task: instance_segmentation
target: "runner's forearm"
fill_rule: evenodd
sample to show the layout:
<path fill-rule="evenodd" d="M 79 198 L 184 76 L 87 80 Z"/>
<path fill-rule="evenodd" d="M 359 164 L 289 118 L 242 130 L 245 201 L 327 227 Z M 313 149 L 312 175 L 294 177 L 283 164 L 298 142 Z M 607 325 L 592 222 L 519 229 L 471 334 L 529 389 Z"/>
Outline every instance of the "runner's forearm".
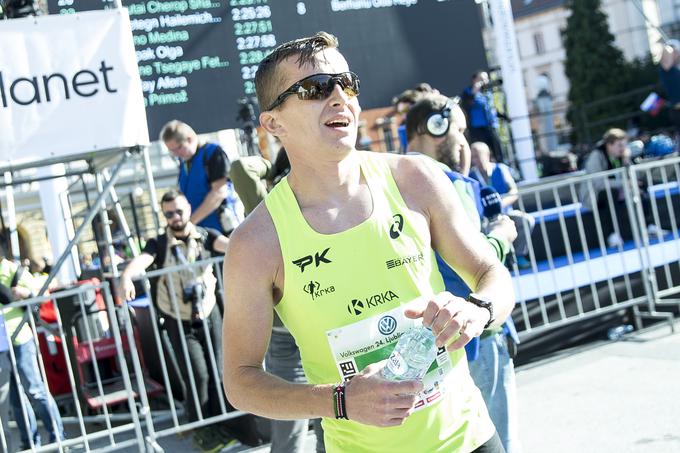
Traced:
<path fill-rule="evenodd" d="M 230 403 L 240 410 L 273 419 L 285 420 L 303 419 L 325 417 L 334 417 L 333 402 L 333 385 L 294 384 L 272 375 L 259 368 L 245 366 L 229 373 L 225 372 L 225 389 Z"/>

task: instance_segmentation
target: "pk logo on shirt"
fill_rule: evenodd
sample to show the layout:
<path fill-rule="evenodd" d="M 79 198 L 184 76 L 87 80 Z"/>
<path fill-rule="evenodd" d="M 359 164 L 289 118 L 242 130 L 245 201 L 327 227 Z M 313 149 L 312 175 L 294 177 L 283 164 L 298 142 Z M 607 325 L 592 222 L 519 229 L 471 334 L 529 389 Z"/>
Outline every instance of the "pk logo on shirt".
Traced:
<path fill-rule="evenodd" d="M 331 247 L 324 249 L 321 253 L 317 252 L 313 255 L 308 255 L 298 259 L 292 261 L 292 263 L 300 267 L 301 272 L 304 272 L 305 268 L 309 265 L 315 262 L 315 267 L 319 267 L 321 263 L 331 263 L 332 261 L 325 256 L 329 251 Z"/>

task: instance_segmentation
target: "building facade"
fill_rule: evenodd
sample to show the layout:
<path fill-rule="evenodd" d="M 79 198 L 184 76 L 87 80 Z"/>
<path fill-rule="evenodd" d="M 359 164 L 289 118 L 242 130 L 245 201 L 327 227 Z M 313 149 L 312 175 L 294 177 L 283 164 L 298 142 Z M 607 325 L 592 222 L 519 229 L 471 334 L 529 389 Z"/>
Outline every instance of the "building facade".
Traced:
<path fill-rule="evenodd" d="M 528 105 L 532 118 L 536 152 L 551 152 L 568 147 L 568 125 L 566 119 L 568 103 L 569 81 L 565 75 L 564 64 L 566 54 L 562 42 L 562 31 L 565 27 L 570 13 L 563 0 L 511 0 L 520 57 L 524 79 Z M 608 17 L 610 32 L 615 36 L 615 45 L 621 49 L 626 59 L 644 58 L 659 51 L 662 36 L 657 27 L 662 27 L 672 38 L 675 30 L 680 31 L 676 25 L 680 20 L 680 0 L 602 0 L 602 10 Z M 489 64 L 495 66 L 493 31 L 487 5 L 482 3 L 485 28 L 485 41 L 489 50 Z"/>

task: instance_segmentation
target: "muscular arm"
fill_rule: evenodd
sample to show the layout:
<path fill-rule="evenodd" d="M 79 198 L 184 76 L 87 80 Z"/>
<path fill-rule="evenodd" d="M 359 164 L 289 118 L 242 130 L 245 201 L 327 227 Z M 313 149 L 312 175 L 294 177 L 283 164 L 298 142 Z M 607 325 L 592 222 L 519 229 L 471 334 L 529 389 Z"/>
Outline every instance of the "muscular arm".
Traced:
<path fill-rule="evenodd" d="M 282 288 L 283 278 L 282 272 L 283 264 L 276 232 L 266 208 L 262 204 L 232 233 L 224 265 L 225 309 L 223 329 L 224 373 L 224 388 L 230 402 L 239 409 L 274 419 L 299 419 L 325 417 L 334 417 L 332 397 L 333 385 L 318 385 L 289 383 L 264 371 L 262 365 L 271 334 L 275 288 Z M 373 364 L 347 384 L 346 396 L 348 416 L 359 422 L 382 426 L 400 425 L 416 400 L 412 394 L 423 388 L 415 381 L 391 382 L 378 378 L 380 366 Z"/>
<path fill-rule="evenodd" d="M 198 224 L 218 208 L 227 195 L 226 177 L 215 180 L 211 184 L 211 189 L 208 193 L 203 201 L 196 210 L 193 211 L 190 219 L 193 224 Z"/>
<path fill-rule="evenodd" d="M 228 398 L 235 407 L 256 414 L 276 419 L 299 419 L 333 416 L 332 389 L 330 385 L 322 386 L 289 383 L 264 371 L 262 365 L 271 335 L 274 302 L 273 293 L 275 276 L 282 264 L 277 237 L 267 211 L 261 206 L 232 234 L 224 264 L 225 310 L 223 329 L 224 372 L 224 386 Z"/>
<path fill-rule="evenodd" d="M 449 181 L 442 172 L 419 157 L 402 157 L 390 156 L 393 173 L 406 202 L 412 209 L 422 212 L 429 224 L 433 246 L 461 277 L 474 292 L 492 300 L 494 304 L 494 326 L 500 326 L 514 307 L 514 292 L 509 273 L 485 242 L 484 238 L 476 232 L 470 222 L 461 220 L 466 218 L 462 206 Z M 436 314 L 423 314 L 424 319 L 438 317 Z M 484 316 L 483 312 L 478 311 L 473 316 Z M 489 319 L 487 313 L 482 325 Z"/>

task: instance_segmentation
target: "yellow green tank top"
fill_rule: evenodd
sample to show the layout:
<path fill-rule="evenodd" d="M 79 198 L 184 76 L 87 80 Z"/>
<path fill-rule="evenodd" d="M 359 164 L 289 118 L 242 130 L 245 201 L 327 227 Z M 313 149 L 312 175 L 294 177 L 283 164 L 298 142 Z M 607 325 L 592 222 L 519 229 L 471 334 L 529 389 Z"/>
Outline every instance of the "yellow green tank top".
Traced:
<path fill-rule="evenodd" d="M 428 227 L 412 221 L 413 214 L 403 200 L 384 157 L 373 153 L 357 152 L 363 176 L 371 192 L 373 207 L 370 217 L 358 225 L 337 234 L 321 234 L 312 229 L 304 218 L 286 177 L 268 195 L 265 202 L 277 231 L 284 263 L 284 285 L 282 298 L 275 308 L 282 321 L 296 339 L 308 381 L 314 384 L 328 384 L 350 379 L 368 365 L 386 359 L 401 334 L 418 322 L 403 316 L 404 305 L 418 298 L 443 291 L 444 284 L 437 268 Z M 424 379 L 425 390 L 421 393 L 414 413 L 400 427 L 380 428 L 345 420 L 323 419 L 327 452 L 372 452 L 470 452 L 490 438 L 494 430 L 483 401 L 468 372 L 464 349 L 448 352 L 442 349 Z M 351 420 L 352 408 L 348 405 L 348 414 Z"/>

